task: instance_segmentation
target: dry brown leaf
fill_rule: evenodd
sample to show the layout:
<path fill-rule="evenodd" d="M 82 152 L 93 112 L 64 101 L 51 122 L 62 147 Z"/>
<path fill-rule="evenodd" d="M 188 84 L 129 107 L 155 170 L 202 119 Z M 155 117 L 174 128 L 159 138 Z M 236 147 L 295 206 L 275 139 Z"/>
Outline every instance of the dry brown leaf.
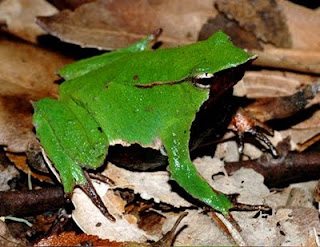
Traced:
<path fill-rule="evenodd" d="M 159 241 L 151 243 L 124 242 L 109 241 L 108 239 L 99 239 L 98 236 L 83 234 L 85 233 L 79 234 L 75 234 L 75 232 L 64 232 L 59 235 L 53 235 L 43 239 L 38 242 L 35 246 L 73 246 L 77 245 L 104 246 L 132 247 L 138 246 L 153 247 L 151 246 L 160 247 L 168 247 L 172 246 L 175 236 L 176 231 L 179 225 L 182 220 L 188 213 L 180 214 L 167 232 Z M 127 234 L 124 231 L 123 234 Z"/>
<path fill-rule="evenodd" d="M 35 171 L 32 171 L 28 165 L 27 161 L 27 157 L 23 154 L 19 154 L 11 153 L 7 152 L 6 154 L 10 161 L 14 163 L 17 168 L 27 174 L 29 174 L 33 177 L 41 181 L 45 181 L 50 183 L 54 183 L 53 182 L 50 176 L 48 176 L 34 172 Z"/>
<path fill-rule="evenodd" d="M 43 97 L 56 97 L 58 85 L 53 82 L 60 78 L 53 73 L 71 60 L 53 52 L 33 46 L 0 38 L 0 81 L 1 85 L 0 94 L 0 144 L 5 146 L 8 151 L 15 152 L 24 152 L 30 139 L 34 137 L 32 119 L 33 108 L 31 104 L 31 100 L 37 100 Z"/>
<path fill-rule="evenodd" d="M 150 235 L 138 228 L 136 216 L 130 215 L 124 215 L 124 203 L 119 203 L 120 198 L 112 193 L 107 193 L 109 189 L 109 185 L 94 182 L 94 185 L 98 193 L 101 197 L 111 214 L 116 218 L 116 222 L 112 222 L 108 219 L 96 208 L 88 197 L 79 189 L 75 189 L 73 195 L 72 199 L 75 209 L 72 214 L 73 219 L 84 232 L 88 234 L 97 235 L 103 239 L 108 239 L 111 241 L 116 241 L 123 242 L 127 241 L 140 242 L 144 242 L 147 240 L 158 240 L 161 236 L 154 236 Z"/>
<path fill-rule="evenodd" d="M 59 11 L 45 0 L 4 0 L 0 2 L 0 17 L 1 29 L 5 30 L 18 37 L 25 40 L 35 43 L 37 42 L 37 37 L 42 35 L 47 33 L 35 23 L 35 18 L 40 15 L 43 16 L 50 16 L 55 14 Z"/>
<path fill-rule="evenodd" d="M 19 173 L 16 168 L 12 165 L 4 166 L 1 164 L 0 165 L 0 191 L 6 191 L 10 190 L 10 185 L 9 187 L 8 182 L 14 178 L 16 178 L 19 174 Z"/>
<path fill-rule="evenodd" d="M 286 17 L 288 26 L 292 41 L 292 48 L 297 49 L 302 49 L 320 51 L 320 39 L 319 41 L 320 33 L 320 28 L 319 30 L 320 22 L 320 15 L 314 10 L 309 9 L 284 0 L 277 0 L 279 4 L 283 10 L 283 12 Z"/>
<path fill-rule="evenodd" d="M 51 0 L 50 2 L 56 7 L 59 9 L 70 9 L 74 10 L 75 9 L 83 4 L 95 1 L 97 0 Z"/>
<path fill-rule="evenodd" d="M 77 234 L 74 232 L 62 232 L 61 234 L 57 235 L 53 235 L 43 239 L 36 243 L 34 246 L 73 246 L 80 245 L 83 243 L 91 243 L 93 244 L 100 239 L 97 236 L 84 234 Z M 113 245 L 110 242 L 106 240 L 105 242 L 106 246 L 122 246 L 120 245 Z"/>
<path fill-rule="evenodd" d="M 214 18 L 210 18 L 207 22 L 202 28 L 199 34 L 199 40 L 204 40 L 208 38 L 215 32 L 219 30 L 223 30 L 226 34 L 228 34 L 234 43 L 241 48 L 262 49 L 262 47 L 258 38 L 253 35 L 252 33 L 250 34 L 245 30 L 239 27 L 238 23 L 236 21 L 228 19 L 224 14 L 219 14 Z"/>
<path fill-rule="evenodd" d="M 215 15 L 215 10 L 213 6 L 213 0 L 198 1 L 188 0 L 169 0 L 163 1 L 141 0 L 133 1 L 119 0 L 115 1 L 107 0 L 99 0 L 95 2 L 82 5 L 73 12 L 69 10 L 63 10 L 57 15 L 50 17 L 38 18 L 38 23 L 51 34 L 56 36 L 64 41 L 78 44 L 84 47 L 94 47 L 102 49 L 111 49 L 123 47 L 133 43 L 160 28 L 164 30 L 160 40 L 166 45 L 174 45 L 188 43 L 197 40 L 200 29 L 209 17 Z"/>
<path fill-rule="evenodd" d="M 21 246 L 25 246 L 27 245 L 26 241 L 24 242 L 23 240 L 14 238 L 11 234 L 5 223 L 0 218 L 0 246 L 13 247 Z"/>
<path fill-rule="evenodd" d="M 291 38 L 287 26 L 285 17 L 283 14 L 281 9 L 278 5 L 277 1 L 271 0 L 259 0 L 251 1 L 243 0 L 237 1 L 217 0 L 216 5 L 220 12 L 222 12 L 228 19 L 235 20 L 239 25 L 243 29 L 250 33 L 255 35 L 257 38 L 265 43 L 271 43 L 278 47 L 291 47 Z"/>
<path fill-rule="evenodd" d="M 213 175 L 217 174 L 214 167 L 220 162 L 215 158 L 205 157 L 194 160 L 194 164 L 196 165 L 197 169 L 202 176 L 208 181 L 210 185 L 219 191 L 221 191 L 226 194 L 234 194 L 236 193 L 240 195 L 237 199 L 240 203 L 253 204 L 251 205 L 263 204 L 265 196 L 269 195 L 269 190 L 263 183 L 264 177 L 251 169 L 241 169 L 236 172 L 230 176 L 214 176 L 214 180 L 212 177 Z"/>
<path fill-rule="evenodd" d="M 256 212 L 234 212 L 233 215 L 242 228 L 242 234 L 246 242 L 250 246 L 280 246 L 284 245 L 291 246 L 301 246 L 308 238 L 308 232 L 313 230 L 313 226 L 319 231 L 320 224 L 317 215 L 317 210 L 314 208 L 301 208 L 303 207 L 293 208 L 288 207 L 286 208 L 281 208 L 275 211 L 271 216 L 267 215 L 262 215 L 255 217 Z"/>
<path fill-rule="evenodd" d="M 197 210 L 185 210 L 188 212 L 188 216 L 184 219 L 183 223 L 186 227 L 177 235 L 173 246 L 233 246 L 234 243 L 227 234 L 222 231 L 214 221 L 207 215 Z M 171 212 L 166 214 L 164 214 L 168 220 L 163 228 L 165 232 L 170 227 L 177 215 Z"/>
<path fill-rule="evenodd" d="M 127 188 L 132 189 L 136 193 L 140 194 L 141 197 L 146 200 L 152 199 L 156 202 L 161 202 L 170 204 L 176 207 L 188 207 L 192 205 L 182 198 L 175 192 L 172 191 L 169 182 L 170 178 L 169 173 L 165 171 L 151 172 L 132 172 L 128 170 L 121 168 L 109 163 L 106 169 L 103 174 L 112 179 L 115 183 L 117 188 Z"/>
<path fill-rule="evenodd" d="M 217 0 L 216 5 L 220 13 L 214 19 L 210 19 L 200 32 L 200 39 L 206 39 L 214 32 L 220 29 L 224 30 L 233 40 L 236 44 L 244 48 L 252 49 L 251 53 L 258 54 L 258 59 L 253 63 L 260 66 L 285 69 L 307 73 L 320 74 L 319 59 L 319 50 L 320 44 L 319 40 L 320 32 L 320 16 L 313 10 L 302 7 L 288 1 L 278 0 L 263 1 L 265 0 L 253 1 L 235 1 Z M 263 46 L 264 50 L 259 52 Z M 282 47 L 282 49 L 273 47 Z"/>
<path fill-rule="evenodd" d="M 304 74 L 299 74 L 291 72 L 276 71 L 268 70 L 262 70 L 258 71 L 247 71 L 242 79 L 234 88 L 234 95 L 243 97 L 244 96 L 251 99 L 258 98 L 286 96 L 290 95 L 294 93 L 299 89 L 305 85 L 312 83 L 316 79 L 313 76 Z"/>
<path fill-rule="evenodd" d="M 318 247 L 319 245 L 319 236 L 316 230 L 314 228 L 314 231 L 310 231 L 308 235 L 308 239 L 306 239 L 306 241 L 301 245 L 303 246 L 314 247 Z"/>

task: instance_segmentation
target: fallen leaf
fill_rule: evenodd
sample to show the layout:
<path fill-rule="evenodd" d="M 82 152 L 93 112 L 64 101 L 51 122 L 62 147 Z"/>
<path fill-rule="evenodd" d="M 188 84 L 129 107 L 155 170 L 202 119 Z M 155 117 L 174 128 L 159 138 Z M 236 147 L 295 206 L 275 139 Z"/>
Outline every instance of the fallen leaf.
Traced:
<path fill-rule="evenodd" d="M 208 157 L 203 158 L 195 159 L 194 163 L 196 166 L 198 171 L 209 183 L 212 187 L 226 194 L 240 194 L 237 198 L 237 202 L 244 203 L 254 205 L 264 204 L 264 198 L 269 194 L 269 190 L 263 183 L 264 179 L 263 176 L 256 172 L 251 169 L 241 169 L 235 172 L 230 176 L 221 175 L 213 176 L 218 173 L 216 173 L 213 168 L 217 163 L 217 159 Z M 214 176 L 214 179 L 211 177 Z"/>
<path fill-rule="evenodd" d="M 95 1 L 97 0 L 51 0 L 51 3 L 56 7 L 59 9 L 69 9 L 73 10 L 82 5 L 83 4 Z"/>
<path fill-rule="evenodd" d="M 320 15 L 314 10 L 306 8 L 307 7 L 300 6 L 289 1 L 281 0 L 276 0 L 281 7 L 285 16 L 286 16 L 288 26 L 292 41 L 292 48 L 298 49 L 302 49 L 320 51 L 320 39 L 319 41 L 320 31 L 319 27 L 320 25 Z"/>
<path fill-rule="evenodd" d="M 242 48 L 258 49 L 262 49 L 261 43 L 257 37 L 251 33 L 239 27 L 238 21 L 228 19 L 226 15 L 220 12 L 215 18 L 210 18 L 205 25 L 203 25 L 199 34 L 199 40 L 205 40 L 211 36 L 215 31 L 222 30 L 229 35 L 233 42 L 238 46 Z"/>
<path fill-rule="evenodd" d="M 243 0 L 239 1 L 235 1 L 217 0 L 216 5 L 219 11 L 223 13 L 228 19 L 235 20 L 239 25 L 243 29 L 250 33 L 255 35 L 257 38 L 265 43 L 270 43 L 278 47 L 291 47 L 291 39 L 289 31 L 286 22 L 286 18 L 282 11 L 281 7 L 279 7 L 278 2 L 273 0 L 263 0 L 249 1 Z"/>
<path fill-rule="evenodd" d="M 233 215 L 242 229 L 242 234 L 246 242 L 250 246 L 280 246 L 284 245 L 295 246 L 302 246 L 301 244 L 305 242 L 308 238 L 308 232 L 315 227 L 318 231 L 320 226 L 317 216 L 317 210 L 314 208 L 301 208 L 303 207 L 293 208 L 288 207 L 286 208 L 279 208 L 271 215 L 265 215 L 255 216 L 256 212 L 234 212 Z"/>
<path fill-rule="evenodd" d="M 292 94 L 305 85 L 312 83 L 315 79 L 315 77 L 307 74 L 301 74 L 285 71 L 280 71 L 268 70 L 264 69 L 257 71 L 247 71 L 242 79 L 234 88 L 234 95 L 241 97 L 245 96 L 246 97 L 251 99 L 269 97 L 287 96 Z"/>
<path fill-rule="evenodd" d="M 308 239 L 306 239 L 306 240 L 302 245 L 302 246 L 317 247 L 319 246 L 318 241 L 319 243 L 319 236 L 316 230 L 314 229 L 313 231 L 309 231 L 308 234 Z"/>
<path fill-rule="evenodd" d="M 6 191 L 10 190 L 10 185 L 9 187 L 8 182 L 14 178 L 16 178 L 19 174 L 19 173 L 16 168 L 12 165 L 4 166 L 0 163 L 0 191 Z"/>
<path fill-rule="evenodd" d="M 36 243 L 34 246 L 75 246 L 84 243 L 89 242 L 87 243 L 92 243 L 98 240 L 99 239 L 97 236 L 93 235 L 81 234 L 77 234 L 74 232 L 62 232 L 61 234 L 57 235 L 53 235 L 43 239 Z M 114 246 L 108 241 L 105 243 L 109 245 L 107 246 Z"/>
<path fill-rule="evenodd" d="M 0 246 L 12 247 L 21 246 L 25 246 L 27 245 L 26 241 L 22 241 L 24 240 L 14 238 L 11 234 L 5 223 L 1 219 L 0 222 Z"/>
<path fill-rule="evenodd" d="M 233 1 L 217 0 L 215 1 L 220 13 L 214 18 L 210 18 L 201 31 L 200 34 L 201 39 L 205 39 L 218 29 L 222 29 L 233 38 L 234 42 L 244 48 L 254 48 L 259 49 L 270 46 L 272 44 L 277 47 L 300 49 L 304 49 L 312 51 L 319 51 L 320 43 L 318 38 L 320 34 L 319 26 L 320 24 L 320 16 L 317 11 L 300 6 L 289 1 L 280 0 L 264 1 Z"/>
<path fill-rule="evenodd" d="M 208 18 L 216 14 L 213 5 L 213 0 L 197 1 L 188 0 L 178 1 L 162 1 L 142 0 L 132 1 L 120 0 L 116 1 L 106 0 L 98 0 L 98 1 L 82 5 L 73 12 L 69 10 L 63 10 L 59 14 L 49 17 L 38 17 L 38 24 L 51 34 L 56 36 L 65 41 L 80 45 L 83 47 L 94 47 L 108 50 L 127 46 L 152 33 L 159 28 L 164 29 L 161 39 L 166 47 L 168 45 L 174 46 L 181 44 L 190 43 L 197 40 L 199 31 Z"/>
<path fill-rule="evenodd" d="M 190 207 L 192 204 L 180 197 L 177 193 L 173 191 L 169 183 L 170 178 L 169 173 L 165 171 L 149 172 L 134 172 L 121 168 L 109 163 L 105 171 L 104 170 L 104 175 L 108 177 L 113 180 L 118 188 L 127 188 L 132 189 L 135 193 L 139 194 L 143 199 L 148 200 L 153 199 L 157 203 L 161 202 L 166 203 L 172 205 L 176 207 Z"/>
<path fill-rule="evenodd" d="M 48 174 L 48 176 L 32 171 L 28 165 L 27 161 L 27 157 L 23 154 L 19 154 L 11 153 L 7 152 L 6 154 L 10 161 L 14 163 L 16 168 L 17 168 L 27 174 L 29 174 L 33 177 L 41 181 L 50 182 L 48 183 L 53 183 L 52 179 Z"/>
<path fill-rule="evenodd" d="M 319 223 L 317 217 L 313 218 L 317 211 L 310 202 L 305 208 L 301 204 L 290 207 L 286 206 L 286 202 L 290 196 L 290 191 L 294 188 L 300 188 L 303 192 L 300 197 L 310 198 L 312 195 L 311 187 L 315 185 L 315 182 L 304 183 L 296 184 L 282 192 L 274 192 L 265 194 L 264 201 L 274 209 L 274 213 L 270 215 L 266 213 L 254 211 L 255 212 L 241 212 L 233 211 L 232 214 L 240 225 L 242 230 L 241 234 L 245 240 L 248 246 L 279 246 L 289 240 L 282 237 L 277 223 L 280 219 L 283 223 L 287 220 L 291 222 L 291 229 L 286 226 L 285 231 L 287 231 L 292 235 L 297 234 L 292 239 L 291 245 L 295 245 L 308 239 L 308 235 L 300 233 L 301 228 L 305 228 L 304 233 L 308 232 L 313 227 L 319 228 Z M 207 215 L 202 214 L 195 210 L 188 210 L 189 214 L 184 221 L 187 226 L 176 238 L 175 245 L 180 246 L 203 246 L 220 246 L 224 245 L 229 246 L 234 243 L 212 221 Z M 309 215 L 307 218 L 312 223 L 309 225 L 298 215 L 289 216 L 293 209 L 295 213 L 301 211 L 301 216 L 305 213 Z M 168 220 L 167 225 L 171 219 L 170 216 L 166 215 Z M 253 189 L 248 186 L 247 189 Z M 242 174 L 246 176 L 244 171 Z M 228 179 L 232 180 L 232 176 Z"/>
<path fill-rule="evenodd" d="M 124 215 L 124 209 L 123 204 L 118 208 L 120 198 L 115 199 L 116 196 L 111 193 L 108 194 L 109 186 L 101 183 L 99 184 L 94 182 L 94 185 L 98 193 L 101 197 L 111 214 L 116 218 L 116 222 L 112 222 L 101 213 L 98 208 L 94 206 L 90 199 L 79 189 L 75 189 L 73 195 L 72 199 L 75 209 L 72 213 L 72 217 L 77 224 L 85 233 L 99 236 L 102 239 L 108 239 L 111 241 L 128 242 L 126 241 L 140 242 L 142 243 L 148 240 L 158 240 L 160 237 L 150 235 L 138 228 L 137 219 L 132 215 Z"/>
<path fill-rule="evenodd" d="M 30 42 L 37 43 L 38 36 L 46 34 L 46 32 L 39 27 L 35 22 L 35 18 L 39 15 L 44 16 L 50 16 L 57 13 L 59 11 L 46 1 L 44 0 L 5 0 L 0 2 L 0 15 L 1 29 L 6 31 L 20 38 Z"/>
<path fill-rule="evenodd" d="M 230 246 L 234 245 L 234 243 L 227 234 L 224 233 L 214 221 L 207 215 L 198 210 L 185 210 L 188 212 L 188 216 L 184 219 L 183 224 L 187 226 L 177 235 L 173 246 Z M 167 217 L 167 221 L 163 229 L 165 231 L 171 226 L 176 214 L 175 214 L 171 213 L 163 214 Z"/>
<path fill-rule="evenodd" d="M 33 131 L 32 119 L 33 109 L 31 101 L 37 100 L 43 97 L 56 97 L 58 84 L 53 83 L 60 78 L 53 73 L 71 60 L 56 53 L 30 45 L 0 38 L 0 80 L 1 84 L 0 95 L 0 144 L 5 146 L 7 151 L 16 152 L 25 152 L 30 139 L 35 138 Z"/>
<path fill-rule="evenodd" d="M 184 213 L 179 215 L 179 216 L 167 232 L 159 241 L 151 243 L 124 242 L 109 241 L 108 239 L 99 239 L 99 237 L 94 235 L 88 235 L 83 233 L 81 234 L 77 234 L 74 232 L 64 232 L 58 235 L 53 235 L 43 239 L 38 242 L 35 246 L 67 246 L 84 245 L 84 244 L 92 246 L 111 246 L 126 247 L 143 246 L 168 247 L 172 246 L 177 228 L 182 220 L 188 213 Z"/>

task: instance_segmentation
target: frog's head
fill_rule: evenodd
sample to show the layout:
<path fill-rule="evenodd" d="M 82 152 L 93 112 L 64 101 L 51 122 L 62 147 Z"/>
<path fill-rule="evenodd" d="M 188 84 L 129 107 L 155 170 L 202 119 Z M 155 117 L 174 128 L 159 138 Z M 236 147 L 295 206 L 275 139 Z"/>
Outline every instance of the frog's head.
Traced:
<path fill-rule="evenodd" d="M 250 55 L 244 50 L 234 45 L 226 34 L 220 31 L 210 37 L 208 40 L 202 41 L 205 45 L 201 45 L 201 41 L 190 46 L 190 50 L 193 50 L 189 54 L 191 61 L 198 61 L 193 66 L 190 74 L 193 84 L 198 87 L 210 89 L 211 93 L 217 96 L 217 93 L 221 94 L 236 84 L 243 76 L 244 72 L 254 59 L 256 59 L 256 55 Z"/>
<path fill-rule="evenodd" d="M 193 76 L 191 80 L 194 86 L 199 88 L 206 89 L 210 90 L 210 97 L 214 97 L 216 99 L 218 98 L 231 88 L 240 80 L 241 80 L 247 67 L 250 65 L 252 60 L 250 60 L 244 64 L 217 72 L 213 74 L 211 73 L 203 73 Z"/>

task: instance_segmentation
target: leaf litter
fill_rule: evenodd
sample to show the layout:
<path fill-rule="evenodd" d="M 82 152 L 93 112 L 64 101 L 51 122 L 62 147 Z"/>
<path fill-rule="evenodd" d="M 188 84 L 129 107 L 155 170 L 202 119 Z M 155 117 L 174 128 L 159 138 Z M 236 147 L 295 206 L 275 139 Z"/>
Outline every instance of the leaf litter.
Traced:
<path fill-rule="evenodd" d="M 167 45 L 175 46 L 196 41 L 198 37 L 198 31 L 209 16 L 214 15 L 213 0 L 197 1 L 188 0 L 176 1 L 158 1 L 138 0 L 133 2 L 122 0 L 115 1 L 105 0 L 99 0 L 94 2 L 81 5 L 73 11 L 68 10 L 64 10 L 56 15 L 49 17 L 38 17 L 38 23 L 43 29 L 65 41 L 77 44 L 83 47 L 93 47 L 108 50 L 127 46 L 145 37 L 161 26 L 164 31 L 161 40 Z M 185 27 L 180 29 L 175 28 L 179 24 Z"/>
<path fill-rule="evenodd" d="M 300 193 L 297 199 L 301 203 L 287 204 L 291 192 L 295 187 L 289 188 L 279 192 L 268 189 L 263 183 L 263 177 L 251 169 L 241 169 L 230 176 L 224 175 L 223 163 L 219 159 L 208 157 L 195 159 L 194 163 L 198 170 L 213 187 L 227 194 L 239 193 L 238 202 L 255 205 L 260 204 L 269 204 L 273 209 L 271 214 L 256 211 L 252 212 L 231 212 L 242 229 L 242 235 L 248 245 L 296 245 L 303 244 L 307 239 L 308 233 L 315 228 L 320 231 L 320 224 L 316 216 L 318 211 L 311 204 L 312 192 L 309 188 L 316 185 L 314 181 L 311 187 L 310 184 L 300 185 Z M 73 217 L 79 226 L 88 234 L 96 234 L 100 237 L 111 240 L 116 239 L 123 241 L 135 241 L 156 240 L 161 236 L 162 232 L 152 236 L 138 228 L 136 216 L 124 214 L 123 203 L 117 203 L 110 191 L 105 184 L 95 183 L 95 187 L 113 213 L 120 217 L 115 224 L 106 220 L 94 206 L 84 193 L 79 190 L 74 194 L 73 199 L 76 208 L 73 213 Z M 116 167 L 109 163 L 105 173 L 116 182 L 115 187 L 125 187 L 133 189 L 136 193 L 149 195 L 145 198 L 156 198 L 157 203 L 162 203 L 162 199 L 176 208 L 180 206 L 177 199 L 178 195 L 170 190 L 166 180 L 159 176 L 158 172 L 151 172 L 143 178 L 143 183 L 134 177 L 140 177 L 139 173 Z M 186 210 L 189 214 L 182 223 L 189 225 L 176 236 L 175 245 L 229 245 L 234 243 L 208 215 L 200 210 L 191 208 Z M 171 216 L 178 213 L 159 212 L 167 218 L 162 230 L 163 232 L 167 231 Z M 129 184 L 125 185 L 120 183 L 128 183 L 127 177 L 132 177 Z M 163 190 L 164 194 L 158 195 L 159 187 Z M 309 198 L 306 203 L 302 203 L 302 198 Z M 281 237 L 282 231 L 286 232 L 286 237 Z M 126 235 L 122 234 L 125 226 Z M 283 224 L 282 228 L 278 227 L 279 223 Z M 157 184 L 156 188 L 149 184 Z M 303 215 L 309 219 L 304 221 Z M 181 197 L 180 201 L 186 201 Z M 166 192 L 164 188 L 169 188 Z"/>

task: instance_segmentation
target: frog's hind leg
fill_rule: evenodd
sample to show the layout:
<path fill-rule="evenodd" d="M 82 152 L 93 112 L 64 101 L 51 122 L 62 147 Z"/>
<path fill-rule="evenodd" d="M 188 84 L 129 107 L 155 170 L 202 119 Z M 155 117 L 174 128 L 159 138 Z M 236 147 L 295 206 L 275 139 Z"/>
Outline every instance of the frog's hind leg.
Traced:
<path fill-rule="evenodd" d="M 225 215 L 229 215 L 229 210 L 232 206 L 232 204 L 229 200 L 224 194 L 213 189 L 201 175 L 197 172 L 196 168 L 192 162 L 190 158 L 188 143 L 189 139 L 189 135 L 187 131 L 173 131 L 171 135 L 163 138 L 163 142 L 168 156 L 169 166 L 169 170 L 173 179 L 184 189 L 191 195 L 195 198 L 203 202 L 209 206 L 221 212 Z"/>
<path fill-rule="evenodd" d="M 80 185 L 100 209 L 104 207 L 102 211 L 106 216 L 110 215 L 100 199 L 94 199 L 99 197 L 95 191 L 83 168 L 83 167 L 96 168 L 102 165 L 107 154 L 108 142 L 106 136 L 98 124 L 87 112 L 84 108 L 72 101 L 68 102 L 63 102 L 50 99 L 44 99 L 35 103 L 34 123 L 37 131 L 37 135 L 47 155 L 53 163 L 60 175 L 65 192 L 71 194 L 75 185 Z M 114 217 L 108 217 L 111 219 Z"/>

